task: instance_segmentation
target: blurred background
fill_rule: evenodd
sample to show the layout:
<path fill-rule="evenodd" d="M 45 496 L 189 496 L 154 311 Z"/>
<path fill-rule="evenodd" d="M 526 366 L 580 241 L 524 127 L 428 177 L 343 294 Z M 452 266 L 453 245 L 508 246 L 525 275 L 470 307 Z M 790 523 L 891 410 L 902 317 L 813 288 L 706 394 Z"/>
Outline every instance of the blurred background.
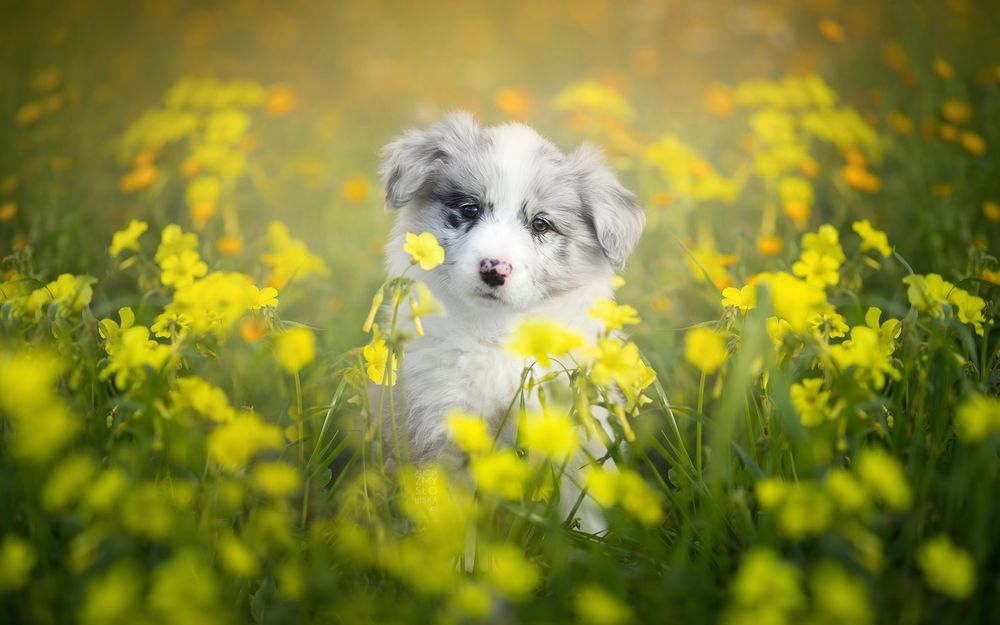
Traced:
<path fill-rule="evenodd" d="M 9 3 L 0 30 L 0 120 L 0 193 L 0 256 L 25 247 L 47 260 L 46 271 L 104 274 L 110 263 L 106 241 L 132 218 L 149 219 L 154 233 L 170 222 L 198 230 L 214 266 L 235 268 L 259 277 L 267 223 L 280 219 L 324 261 L 330 271 L 297 295 L 296 319 L 331 329 L 324 341 L 331 352 L 357 344 L 370 293 L 383 277 L 381 251 L 389 225 L 376 172 L 378 150 L 396 134 L 453 108 L 470 109 L 485 124 L 514 120 L 530 123 L 566 150 L 586 139 L 600 143 L 649 211 L 650 225 L 621 294 L 649 317 L 666 319 L 639 332 L 662 333 L 657 346 L 670 351 L 674 343 L 668 330 L 716 315 L 718 294 L 691 275 L 684 248 L 695 250 L 719 287 L 738 283 L 757 270 L 789 266 L 801 233 L 829 220 L 839 227 L 862 216 L 891 231 L 892 241 L 919 271 L 928 254 L 962 264 L 974 238 L 997 240 L 997 224 L 978 210 L 981 202 L 999 195 L 995 161 L 983 150 L 963 150 L 939 138 L 940 106 L 948 99 L 974 103 L 976 134 L 989 146 L 996 138 L 997 88 L 1000 48 L 995 32 L 1000 4 L 965 0 L 872 3 L 852 0 L 654 1 L 479 2 L 190 2 L 166 0 L 123 3 L 87 1 Z M 835 91 L 836 105 L 852 109 L 880 140 L 862 151 L 862 160 L 880 177 L 878 190 L 856 191 L 840 179 L 845 145 L 810 156 L 821 167 L 806 215 L 789 213 L 766 180 L 757 184 L 751 162 L 762 129 L 753 127 L 739 84 L 816 75 Z M 157 140 L 148 114 L 192 104 L 199 88 L 212 92 L 243 86 L 249 95 L 235 129 L 242 166 L 226 181 L 218 211 L 199 215 L 191 189 L 193 141 L 182 133 Z M 664 174 L 650 175 L 651 148 L 665 136 L 693 147 L 688 169 L 711 170 L 738 189 L 737 198 L 689 198 Z M 136 296 L 111 277 L 99 283 L 109 312 Z M 897 289 L 899 274 L 890 272 L 885 281 Z"/>

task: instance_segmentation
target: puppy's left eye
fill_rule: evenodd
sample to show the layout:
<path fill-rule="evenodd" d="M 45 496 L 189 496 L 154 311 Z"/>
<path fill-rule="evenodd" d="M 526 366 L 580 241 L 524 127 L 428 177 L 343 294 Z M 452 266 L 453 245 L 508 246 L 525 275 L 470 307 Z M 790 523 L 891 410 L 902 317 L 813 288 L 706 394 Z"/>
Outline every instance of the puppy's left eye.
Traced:
<path fill-rule="evenodd" d="M 460 207 L 460 211 L 463 216 L 468 219 L 473 219 L 479 216 L 480 211 L 480 207 L 476 204 L 471 203 L 467 203 Z"/>
<path fill-rule="evenodd" d="M 548 231 L 552 228 L 551 224 L 546 220 L 542 218 L 535 218 L 531 223 L 531 227 L 534 232 L 539 234 L 544 233 Z"/>

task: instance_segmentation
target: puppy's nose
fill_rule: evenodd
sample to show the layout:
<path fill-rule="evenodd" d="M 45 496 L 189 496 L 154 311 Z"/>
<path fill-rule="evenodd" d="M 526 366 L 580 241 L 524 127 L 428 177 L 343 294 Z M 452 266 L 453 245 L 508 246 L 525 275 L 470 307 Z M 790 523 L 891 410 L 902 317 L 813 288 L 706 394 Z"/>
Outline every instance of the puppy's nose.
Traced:
<path fill-rule="evenodd" d="M 502 286 L 512 273 L 512 267 L 508 262 L 497 259 L 483 259 L 480 263 L 480 276 L 482 281 L 491 287 L 497 287 Z"/>

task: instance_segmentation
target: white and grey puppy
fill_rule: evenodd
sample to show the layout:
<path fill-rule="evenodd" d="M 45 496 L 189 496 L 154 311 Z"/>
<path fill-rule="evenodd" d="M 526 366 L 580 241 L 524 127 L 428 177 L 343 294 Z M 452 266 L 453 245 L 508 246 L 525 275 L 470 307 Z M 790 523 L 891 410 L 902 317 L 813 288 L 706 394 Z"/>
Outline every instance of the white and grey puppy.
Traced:
<path fill-rule="evenodd" d="M 429 271 L 417 269 L 416 278 L 426 283 L 447 313 L 443 318 L 424 318 L 425 337 L 408 344 L 401 368 L 410 452 L 414 462 L 450 462 L 459 458 L 449 441 L 444 417 L 453 408 L 484 416 L 495 429 L 518 390 L 524 361 L 505 350 L 511 331 L 523 317 L 553 318 L 587 336 L 594 336 L 600 325 L 585 314 L 598 298 L 612 296 L 612 275 L 623 267 L 642 231 L 645 217 L 634 196 L 620 184 L 596 148 L 585 145 L 566 155 L 526 125 L 512 124 L 481 128 L 468 113 L 453 113 L 428 128 L 408 131 L 384 148 L 381 170 L 388 209 L 398 211 L 386 254 L 390 275 L 400 275 L 412 262 L 403 248 L 405 233 L 433 232 L 445 251 L 445 263 Z M 510 439 L 516 418 L 504 431 Z"/>

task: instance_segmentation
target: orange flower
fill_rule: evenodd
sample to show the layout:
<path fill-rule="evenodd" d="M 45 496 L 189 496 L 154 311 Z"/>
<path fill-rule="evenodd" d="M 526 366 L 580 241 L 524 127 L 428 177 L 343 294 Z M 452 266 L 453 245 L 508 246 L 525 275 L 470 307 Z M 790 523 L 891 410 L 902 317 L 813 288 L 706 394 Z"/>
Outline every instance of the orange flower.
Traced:
<path fill-rule="evenodd" d="M 703 103 L 706 109 L 713 114 L 719 117 L 725 117 L 731 114 L 735 107 L 735 100 L 731 89 L 724 85 L 720 84 L 716 84 L 709 87 L 705 92 L 703 98 Z"/>
<path fill-rule="evenodd" d="M 494 102 L 498 109 L 511 118 L 523 120 L 531 117 L 535 108 L 535 100 L 532 94 L 526 90 L 521 88 L 502 88 L 494 95 Z"/>
<path fill-rule="evenodd" d="M 223 236 L 218 238 L 216 245 L 219 252 L 225 256 L 234 256 L 242 252 L 244 244 L 242 238 L 238 236 Z"/>
<path fill-rule="evenodd" d="M 877 193 L 881 188 L 881 182 L 878 176 L 862 167 L 848 165 L 844 170 L 844 177 L 847 184 L 853 188 L 870 193 Z"/>
<path fill-rule="evenodd" d="M 983 214 L 989 221 L 996 222 L 1000 222 L 1000 204 L 995 201 L 988 200 L 983 202 L 982 209 Z"/>
<path fill-rule="evenodd" d="M 190 210 L 190 214 L 193 221 L 198 224 L 202 224 L 213 216 L 216 210 L 216 206 L 214 202 L 206 201 L 198 201 L 191 205 Z"/>
<path fill-rule="evenodd" d="M 803 175 L 809 178 L 816 178 L 820 172 L 820 167 L 816 160 L 811 159 L 807 159 L 799 163 L 798 169 Z"/>
<path fill-rule="evenodd" d="M 960 142 L 961 146 L 969 153 L 975 156 L 980 156 L 985 153 L 987 147 L 984 139 L 979 135 L 973 132 L 961 132 Z"/>
<path fill-rule="evenodd" d="M 367 199 L 370 193 L 371 185 L 367 177 L 363 174 L 357 173 L 348 178 L 341 187 L 341 196 L 350 203 L 360 203 Z"/>
<path fill-rule="evenodd" d="M 913 129 L 913 120 L 908 116 L 899 112 L 890 112 L 888 118 L 890 126 L 900 135 L 908 135 L 912 133 Z"/>
<path fill-rule="evenodd" d="M 949 62 L 939 57 L 933 59 L 932 65 L 934 73 L 938 75 L 941 78 L 947 80 L 953 78 L 954 74 L 954 70 Z"/>
<path fill-rule="evenodd" d="M 757 248 L 760 253 L 765 256 L 774 256 L 778 254 L 783 250 L 784 244 L 783 240 L 781 238 L 774 236 L 763 236 L 757 239 Z"/>
<path fill-rule="evenodd" d="M 293 110 L 296 105 L 296 96 L 293 90 L 289 87 L 285 85 L 277 85 L 269 89 L 265 97 L 264 107 L 268 115 L 277 118 L 283 117 Z"/>
<path fill-rule="evenodd" d="M 119 181 L 119 188 L 124 193 L 130 193 L 147 188 L 152 185 L 156 178 L 157 174 L 156 168 L 151 165 L 143 165 L 136 168 L 121 177 Z"/>
<path fill-rule="evenodd" d="M 655 205 L 662 206 L 667 206 L 673 203 L 674 198 L 671 194 L 664 192 L 655 192 L 652 197 L 652 201 Z"/>
<path fill-rule="evenodd" d="M 973 116 L 972 109 L 969 103 L 955 98 L 949 98 L 942 103 L 940 108 L 942 117 L 953 124 L 964 124 L 970 121 Z"/>
<path fill-rule="evenodd" d="M 189 158 L 183 161 L 180 166 L 180 174 L 186 178 L 191 178 L 200 172 L 201 168 L 201 164 L 196 160 Z"/>
<path fill-rule="evenodd" d="M 943 123 L 938 127 L 938 133 L 941 139 L 948 142 L 954 142 L 958 139 L 959 135 L 958 129 L 951 124 Z"/>
<path fill-rule="evenodd" d="M 818 27 L 820 34 L 829 41 L 835 43 L 840 43 L 844 37 L 844 32 L 842 26 L 838 23 L 830 19 L 824 19 L 819 22 Z"/>
<path fill-rule="evenodd" d="M 804 224 L 809 218 L 811 210 L 809 205 L 800 201 L 791 201 L 784 204 L 784 212 L 791 220 L 800 225 Z"/>
<path fill-rule="evenodd" d="M 1000 284 L 1000 273 L 987 269 L 983 269 L 981 276 L 983 280 L 996 284 Z"/>
<path fill-rule="evenodd" d="M 266 325 L 256 316 L 249 316 L 242 321 L 240 325 L 240 335 L 247 343 L 254 343 L 260 341 L 266 334 Z"/>

